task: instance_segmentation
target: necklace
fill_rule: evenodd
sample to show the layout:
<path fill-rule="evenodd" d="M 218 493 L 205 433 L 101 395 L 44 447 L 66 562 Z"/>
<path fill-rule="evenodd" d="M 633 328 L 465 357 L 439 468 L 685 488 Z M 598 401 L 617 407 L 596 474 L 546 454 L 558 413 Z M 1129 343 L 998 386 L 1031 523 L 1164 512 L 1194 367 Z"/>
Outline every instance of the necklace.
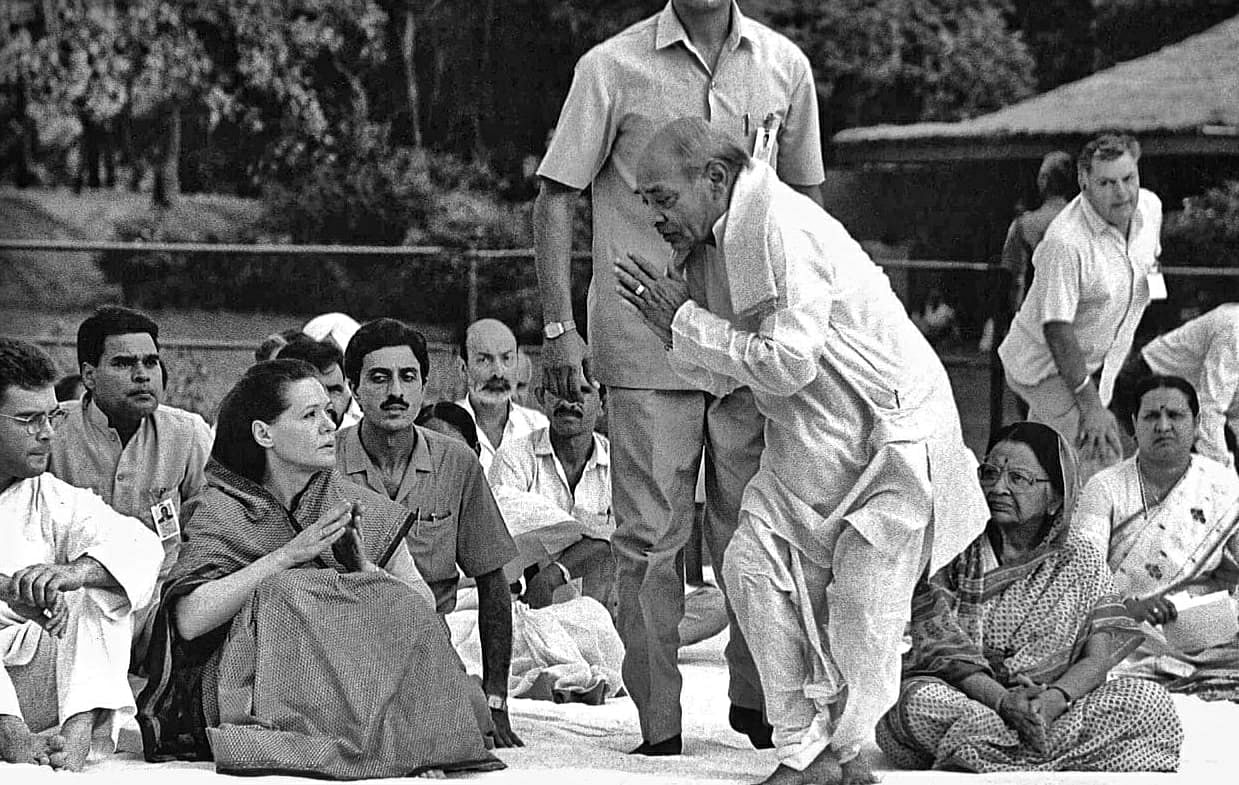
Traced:
<path fill-rule="evenodd" d="M 1165 489 L 1159 492 L 1154 488 L 1152 493 L 1147 491 L 1143 466 L 1137 457 L 1137 476 L 1141 498 L 1143 513 L 1147 521 L 1149 517 L 1149 496 L 1153 497 L 1153 506 L 1159 504 L 1180 481 L 1190 466 L 1190 458 L 1188 464 Z"/>

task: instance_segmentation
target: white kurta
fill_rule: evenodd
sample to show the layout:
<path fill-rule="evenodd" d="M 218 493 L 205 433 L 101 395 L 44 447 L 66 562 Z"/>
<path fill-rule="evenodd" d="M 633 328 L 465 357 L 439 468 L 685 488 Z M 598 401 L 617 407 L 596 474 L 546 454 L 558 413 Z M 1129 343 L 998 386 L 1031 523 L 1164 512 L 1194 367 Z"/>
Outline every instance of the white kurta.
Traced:
<path fill-rule="evenodd" d="M 56 684 L 58 713 L 61 722 L 85 710 L 106 709 L 99 721 L 110 726 L 113 742 L 118 724 L 113 722 L 115 712 L 132 716 L 136 708 L 127 680 L 131 634 L 131 611 L 151 601 L 163 553 L 158 537 L 138 520 L 116 513 L 91 491 L 75 488 L 47 473 L 37 477 L 19 481 L 0 493 L 0 573 L 9 575 L 34 564 L 67 564 L 86 554 L 105 566 L 121 587 L 117 590 L 85 589 L 66 594 L 71 614 L 66 635 L 56 642 Z M 28 665 L 37 653 L 44 629 L 13 612 L 6 603 L 0 601 L 0 652 L 5 668 L 0 670 L 0 714 L 23 716 L 7 668 Z"/>
<path fill-rule="evenodd" d="M 975 477 L 976 460 L 964 445 L 947 373 L 896 297 L 885 276 L 837 221 L 774 177 L 769 168 L 755 161 L 738 179 L 728 213 L 716 226 L 716 241 L 730 276 L 737 264 L 767 265 L 777 294 L 764 311 L 734 325 L 689 301 L 675 315 L 670 363 L 686 380 L 718 395 L 747 384 L 767 421 L 761 467 L 745 491 L 742 509 L 750 525 L 768 527 L 790 549 L 769 574 L 791 571 L 788 581 L 734 579 L 751 590 L 774 592 L 753 602 L 734 602 L 749 641 L 797 627 L 810 640 L 799 668 L 785 663 L 763 668 L 761 653 L 755 650 L 781 761 L 800 769 L 830 743 L 843 760 L 852 758 L 880 715 L 894 703 L 898 685 L 898 646 L 912 586 L 925 563 L 935 570 L 959 553 L 981 530 L 988 512 Z M 904 573 L 888 576 L 888 595 L 858 599 L 871 616 L 840 628 L 827 644 L 824 600 L 802 595 L 831 583 L 836 545 L 848 526 L 864 539 L 848 548 L 870 548 Z M 780 548 L 761 535 L 740 540 L 779 559 Z M 848 657 L 857 669 L 830 660 L 833 648 L 866 654 Z M 810 723 L 797 700 L 811 703 L 817 721 Z M 840 715 L 841 680 L 851 685 Z M 745 624 L 740 605 L 756 609 Z M 798 697 L 785 688 L 799 679 Z M 776 619 L 784 609 L 800 618 Z M 791 606 L 773 595 L 792 595 Z M 867 657 L 871 674 L 859 670 Z M 752 240 L 765 232 L 766 243 Z"/>

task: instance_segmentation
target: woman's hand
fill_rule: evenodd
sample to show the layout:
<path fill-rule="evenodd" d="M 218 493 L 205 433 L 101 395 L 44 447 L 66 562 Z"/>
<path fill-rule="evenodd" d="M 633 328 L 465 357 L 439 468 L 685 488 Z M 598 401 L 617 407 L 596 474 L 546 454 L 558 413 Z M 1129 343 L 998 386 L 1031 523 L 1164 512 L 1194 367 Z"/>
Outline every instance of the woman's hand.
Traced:
<path fill-rule="evenodd" d="M 1042 718 L 1044 725 L 1047 729 L 1068 710 L 1069 704 L 1067 697 L 1060 689 L 1053 689 L 1047 688 L 1032 700 L 1032 707 Z"/>
<path fill-rule="evenodd" d="M 351 507 L 349 519 L 344 536 L 339 539 L 332 547 L 333 553 L 337 560 L 350 572 L 372 572 L 379 569 L 366 555 L 361 529 L 361 522 L 364 512 L 364 508 L 360 503 L 354 502 Z"/>
<path fill-rule="evenodd" d="M 353 503 L 345 500 L 334 507 L 322 516 L 313 524 L 302 530 L 297 536 L 277 550 L 285 567 L 291 568 L 317 558 L 346 534 L 352 517 Z"/>
<path fill-rule="evenodd" d="M 1147 622 L 1152 625 L 1161 625 L 1177 618 L 1177 610 L 1173 603 L 1163 596 L 1155 596 L 1141 600 L 1133 598 L 1129 598 L 1124 601 L 1125 606 L 1129 615 L 1138 622 Z"/>
<path fill-rule="evenodd" d="M 1005 724 L 1016 732 L 1021 741 L 1039 753 L 1044 753 L 1047 747 L 1046 738 L 1046 725 L 1044 719 L 1034 706 L 1033 702 L 1043 688 L 1037 687 L 1018 686 L 1009 688 L 997 706 L 996 711 Z"/>

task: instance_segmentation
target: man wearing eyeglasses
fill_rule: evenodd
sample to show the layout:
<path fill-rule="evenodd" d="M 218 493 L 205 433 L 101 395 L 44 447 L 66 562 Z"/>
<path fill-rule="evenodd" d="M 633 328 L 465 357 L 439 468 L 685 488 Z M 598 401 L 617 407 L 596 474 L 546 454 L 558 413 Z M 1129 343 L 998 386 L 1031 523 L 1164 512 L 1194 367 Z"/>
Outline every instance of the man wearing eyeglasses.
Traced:
<path fill-rule="evenodd" d="M 40 763 L 71 771 L 83 768 L 94 738 L 116 740 L 118 714 L 132 716 L 136 709 L 127 679 L 132 611 L 152 598 L 162 554 L 158 538 L 137 520 L 117 513 L 91 492 L 73 487 L 45 472 L 58 424 L 65 422 L 65 412 L 58 408 L 52 385 L 57 373 L 45 352 L 32 345 L 0 337 L 0 760 L 11 763 Z M 59 725 L 58 733 L 44 737 L 32 734 Z"/>
<path fill-rule="evenodd" d="M 160 588 L 175 563 L 180 550 L 182 505 L 204 488 L 204 471 L 213 440 L 208 425 L 199 415 L 161 404 L 167 380 L 159 350 L 159 327 L 154 321 L 136 310 L 106 305 L 82 322 L 77 333 L 77 356 L 86 393 L 81 400 L 63 404 L 69 415 L 52 448 L 50 472 L 74 486 L 91 489 L 118 512 L 142 520 L 163 542 L 164 556 L 159 578 Z M 131 666 L 136 673 L 142 670 L 156 603 L 135 613 Z"/>

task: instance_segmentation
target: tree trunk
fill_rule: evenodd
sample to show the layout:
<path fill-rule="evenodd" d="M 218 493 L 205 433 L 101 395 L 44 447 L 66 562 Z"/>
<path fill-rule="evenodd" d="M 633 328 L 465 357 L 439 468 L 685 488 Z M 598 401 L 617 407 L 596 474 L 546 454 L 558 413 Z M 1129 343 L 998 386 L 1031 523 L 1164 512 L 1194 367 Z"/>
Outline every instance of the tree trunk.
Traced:
<path fill-rule="evenodd" d="M 153 204 L 158 208 L 170 207 L 180 194 L 179 171 L 178 172 L 181 141 L 181 117 L 179 104 L 172 104 L 168 110 L 167 126 L 160 152 L 160 160 L 156 162 L 155 176 L 152 196 Z"/>
<path fill-rule="evenodd" d="M 493 81 L 491 52 L 494 12 L 494 0 L 485 0 L 482 18 L 482 40 L 480 48 L 480 60 L 478 72 L 478 89 L 472 113 L 473 143 L 473 153 L 476 161 L 489 161 L 488 147 L 484 136 L 483 115 L 493 109 Z"/>
<path fill-rule="evenodd" d="M 411 6 L 406 6 L 404 14 L 404 26 L 402 38 L 402 56 L 411 134 L 414 146 L 420 150 L 423 145 L 423 140 L 420 115 L 420 101 L 415 58 L 416 54 L 417 14 Z"/>

